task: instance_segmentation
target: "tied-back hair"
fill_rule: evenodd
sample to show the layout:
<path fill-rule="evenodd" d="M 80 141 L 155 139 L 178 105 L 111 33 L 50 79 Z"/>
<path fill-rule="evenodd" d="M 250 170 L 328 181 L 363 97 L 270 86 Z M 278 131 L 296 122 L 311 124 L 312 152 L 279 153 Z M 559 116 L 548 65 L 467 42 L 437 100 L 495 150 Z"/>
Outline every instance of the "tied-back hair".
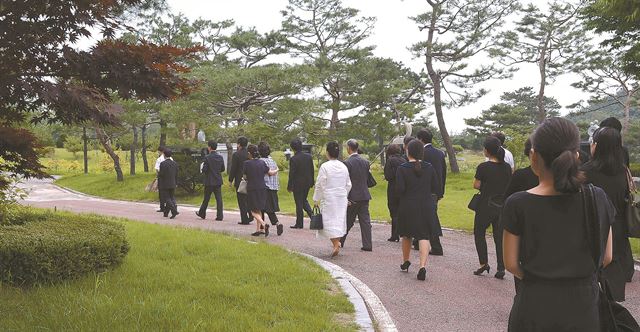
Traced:
<path fill-rule="evenodd" d="M 488 136 L 485 140 L 483 145 L 486 150 L 491 156 L 496 158 L 500 163 L 504 163 L 505 153 L 506 153 L 504 149 L 500 140 L 494 136 Z"/>
<path fill-rule="evenodd" d="M 625 171 L 623 155 L 622 140 L 620 132 L 616 128 L 608 127 L 602 127 L 593 134 L 593 142 L 597 144 L 592 158 L 591 167 L 608 175 L 615 175 Z"/>
<path fill-rule="evenodd" d="M 545 166 L 553 172 L 555 190 L 562 193 L 571 193 L 578 192 L 584 180 L 584 175 L 579 171 L 580 163 L 577 154 L 580 140 L 578 127 L 572 122 L 563 118 L 554 117 L 544 120 L 537 128 L 532 136 L 532 146 L 535 153 L 540 155 L 544 161 Z"/>
<path fill-rule="evenodd" d="M 253 144 L 250 144 L 247 149 L 248 153 L 251 155 L 252 159 L 256 159 L 260 157 L 259 151 L 257 146 Z"/>
<path fill-rule="evenodd" d="M 339 157 L 340 147 L 340 146 L 337 142 L 333 141 L 327 143 L 326 150 L 330 157 L 336 159 Z"/>
<path fill-rule="evenodd" d="M 407 150 L 409 156 L 417 160 L 414 164 L 414 172 L 417 177 L 421 177 L 423 172 L 422 167 L 422 162 L 424 151 L 423 143 L 417 140 L 412 140 L 408 145 Z"/>

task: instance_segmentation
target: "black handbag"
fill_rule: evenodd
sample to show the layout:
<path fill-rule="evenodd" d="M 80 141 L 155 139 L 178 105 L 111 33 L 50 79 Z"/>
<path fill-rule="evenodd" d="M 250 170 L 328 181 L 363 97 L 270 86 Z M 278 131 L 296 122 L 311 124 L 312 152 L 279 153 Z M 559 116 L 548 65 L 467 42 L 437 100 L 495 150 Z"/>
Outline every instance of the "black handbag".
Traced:
<path fill-rule="evenodd" d="M 626 206 L 626 221 L 628 228 L 628 236 L 634 238 L 640 238 L 640 195 L 637 194 L 637 190 L 630 171 L 627 167 L 626 171 L 627 173 L 628 186 L 629 190 L 627 195 Z"/>
<path fill-rule="evenodd" d="M 368 188 L 371 188 L 376 186 L 377 184 L 377 182 L 373 176 L 370 170 L 368 172 L 367 184 Z"/>
<path fill-rule="evenodd" d="M 479 193 L 475 193 L 472 198 L 468 204 L 468 207 L 470 210 L 477 211 L 479 205 L 481 194 Z"/>
<path fill-rule="evenodd" d="M 322 230 L 323 228 L 323 222 L 322 215 L 318 206 L 314 206 L 311 217 L 310 225 L 310 229 L 313 230 Z"/>
<path fill-rule="evenodd" d="M 585 220 L 587 236 L 591 249 L 594 262 L 597 268 L 597 278 L 599 286 L 599 306 L 600 312 L 601 330 L 607 332 L 640 332 L 640 326 L 627 309 L 613 299 L 608 281 L 602 277 L 602 252 L 600 238 L 600 230 L 593 186 L 591 183 L 582 187 L 583 202 L 585 213 Z"/>

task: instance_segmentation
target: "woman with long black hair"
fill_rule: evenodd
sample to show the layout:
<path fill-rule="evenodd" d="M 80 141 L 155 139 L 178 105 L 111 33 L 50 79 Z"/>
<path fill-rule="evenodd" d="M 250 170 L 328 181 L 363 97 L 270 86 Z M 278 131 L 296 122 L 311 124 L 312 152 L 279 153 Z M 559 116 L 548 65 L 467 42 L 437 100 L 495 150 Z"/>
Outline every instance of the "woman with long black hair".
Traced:
<path fill-rule="evenodd" d="M 502 228 L 499 222 L 499 208 L 495 206 L 495 203 L 500 201 L 509 183 L 512 172 L 511 166 L 504 161 L 505 152 L 499 139 L 490 135 L 484 142 L 484 154 L 488 160 L 477 167 L 473 187 L 480 191 L 480 198 L 475 212 L 474 225 L 474 234 L 475 244 L 479 260 L 480 267 L 472 273 L 479 276 L 485 272 L 490 273 L 490 266 L 488 263 L 488 252 L 486 238 L 486 230 L 491 225 L 496 250 L 497 262 L 497 271 L 494 278 L 503 279 L 505 274 L 505 270 L 502 256 Z"/>

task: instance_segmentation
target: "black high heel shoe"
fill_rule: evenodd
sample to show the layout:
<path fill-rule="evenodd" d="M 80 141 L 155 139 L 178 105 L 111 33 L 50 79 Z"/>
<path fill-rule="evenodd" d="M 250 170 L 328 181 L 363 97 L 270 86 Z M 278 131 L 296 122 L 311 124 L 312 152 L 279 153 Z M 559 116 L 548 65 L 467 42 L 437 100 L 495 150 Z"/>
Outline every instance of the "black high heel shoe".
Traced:
<path fill-rule="evenodd" d="M 488 275 L 490 272 L 490 266 L 487 264 L 474 271 L 473 274 L 478 276 L 483 274 L 486 271 Z"/>
<path fill-rule="evenodd" d="M 267 224 L 265 224 L 264 227 L 264 232 L 266 238 L 269 234 L 269 230 L 270 226 Z"/>
<path fill-rule="evenodd" d="M 423 281 L 426 279 L 426 269 L 425 267 L 421 267 L 417 275 L 417 279 Z"/>
<path fill-rule="evenodd" d="M 410 268 L 411 262 L 409 261 L 405 261 L 400 267 L 402 271 L 407 272 L 408 272 L 409 266 Z"/>
<path fill-rule="evenodd" d="M 504 270 L 500 270 L 493 276 L 497 279 L 504 279 L 505 275 L 505 271 Z"/>

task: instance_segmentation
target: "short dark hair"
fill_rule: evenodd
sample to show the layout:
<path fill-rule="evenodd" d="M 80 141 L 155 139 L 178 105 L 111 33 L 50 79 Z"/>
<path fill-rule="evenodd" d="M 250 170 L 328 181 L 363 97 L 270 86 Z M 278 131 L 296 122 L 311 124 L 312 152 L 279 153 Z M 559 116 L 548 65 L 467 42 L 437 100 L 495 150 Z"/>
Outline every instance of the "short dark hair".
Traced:
<path fill-rule="evenodd" d="M 338 159 L 337 158 L 339 157 L 340 147 L 338 143 L 334 141 L 330 141 L 332 142 L 327 143 L 326 150 L 330 157 Z"/>
<path fill-rule="evenodd" d="M 350 150 L 356 152 L 358 151 L 359 145 L 358 141 L 355 139 L 349 139 L 346 143 Z"/>
<path fill-rule="evenodd" d="M 501 132 L 494 132 L 489 136 L 492 136 L 496 138 L 500 141 L 501 145 L 504 145 L 506 138 L 506 136 Z"/>
<path fill-rule="evenodd" d="M 417 134 L 417 138 L 423 142 L 425 144 L 432 143 L 433 137 L 433 135 L 431 131 L 427 129 L 421 129 Z"/>
<path fill-rule="evenodd" d="M 270 154 L 271 152 L 269 144 L 263 141 L 264 142 L 260 142 L 258 146 L 258 151 L 261 157 L 263 158 L 267 158 Z"/>
<path fill-rule="evenodd" d="M 248 139 L 246 137 L 242 136 L 240 136 L 239 138 L 238 136 L 237 143 L 238 145 L 244 148 L 246 148 L 248 144 Z"/>
<path fill-rule="evenodd" d="M 163 153 L 165 157 L 165 158 L 169 158 L 172 157 L 172 150 L 168 148 L 165 148 L 163 151 Z"/>
<path fill-rule="evenodd" d="M 415 139 L 414 137 L 410 136 L 406 136 L 405 138 L 404 136 L 403 143 L 405 147 L 408 146 L 408 145 L 411 141 Z"/>
<path fill-rule="evenodd" d="M 212 140 L 209 140 L 208 143 L 209 148 L 211 148 L 213 150 L 217 150 L 217 145 L 218 145 L 216 141 Z"/>
<path fill-rule="evenodd" d="M 161 152 L 164 152 L 165 148 L 164 146 L 159 146 L 157 150 L 157 151 Z"/>
<path fill-rule="evenodd" d="M 604 120 L 600 123 L 600 127 L 609 127 L 618 130 L 620 133 L 622 130 L 622 125 L 620 121 L 616 118 L 614 117 L 610 117 Z"/>
<path fill-rule="evenodd" d="M 524 145 L 524 155 L 528 157 L 529 157 L 532 146 L 531 139 L 529 136 L 526 141 Z"/>
<path fill-rule="evenodd" d="M 290 143 L 290 147 L 296 152 L 297 152 L 301 151 L 303 146 L 302 141 L 298 138 L 294 138 Z"/>
<path fill-rule="evenodd" d="M 393 155 L 397 155 L 401 153 L 401 148 L 399 144 L 391 144 L 387 146 L 386 151 L 386 156 L 388 157 Z"/>

